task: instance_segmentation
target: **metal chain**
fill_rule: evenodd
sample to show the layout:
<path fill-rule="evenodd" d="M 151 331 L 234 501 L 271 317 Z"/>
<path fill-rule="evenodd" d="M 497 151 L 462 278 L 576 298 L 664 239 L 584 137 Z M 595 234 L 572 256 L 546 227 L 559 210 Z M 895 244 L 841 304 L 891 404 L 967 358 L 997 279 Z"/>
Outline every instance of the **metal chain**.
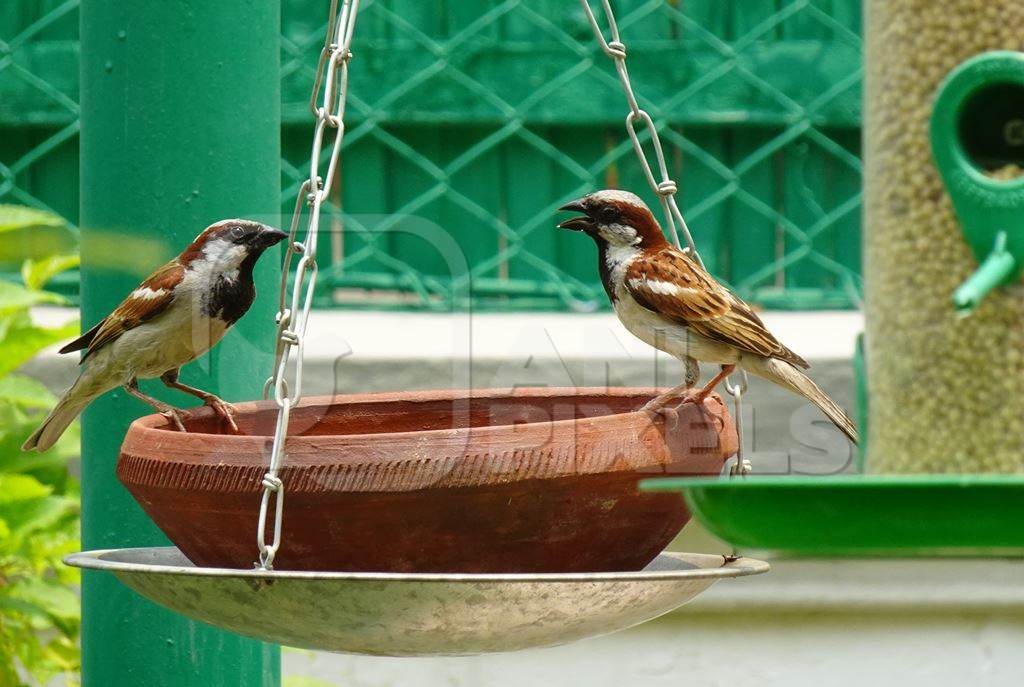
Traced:
<path fill-rule="evenodd" d="M 728 376 L 724 383 L 725 389 L 734 398 L 734 419 L 738 441 L 735 464 L 730 468 L 730 475 L 744 477 L 752 472 L 752 466 L 749 460 L 745 458 L 743 430 L 743 396 L 747 389 L 748 385 L 747 373 L 743 370 L 739 370 L 740 379 L 739 383 L 734 385 Z"/>
<path fill-rule="evenodd" d="M 752 472 L 752 466 L 749 460 L 745 458 L 743 428 L 743 396 L 748 386 L 748 379 L 747 374 L 743 369 L 739 370 L 740 379 L 739 383 L 734 385 L 727 376 L 724 383 L 726 391 L 734 398 L 734 420 L 737 433 L 737 446 L 736 459 L 730 470 L 730 478 L 744 478 Z M 737 547 L 732 545 L 731 554 L 724 556 L 726 562 L 734 561 L 742 557 Z"/>
<path fill-rule="evenodd" d="M 288 245 L 284 260 L 276 325 L 277 338 L 273 373 L 264 386 L 264 399 L 272 393 L 279 410 L 269 460 L 269 467 L 262 480 L 263 489 L 257 531 L 259 554 L 258 569 L 270 570 L 281 543 L 284 489 L 279 473 L 285 454 L 285 444 L 291 411 L 301 396 L 305 335 L 317 277 L 317 242 L 321 208 L 331 188 L 337 170 L 345 127 L 343 122 L 348 84 L 348 65 L 352 55 L 350 47 L 360 0 L 343 0 L 340 15 L 337 0 L 331 0 L 326 38 L 320 56 L 310 100 L 310 109 L 316 121 L 311 152 L 309 175 L 300 188 L 291 220 Z M 319 175 L 319 165 L 326 128 L 335 129 L 327 170 L 323 179 Z M 302 242 L 296 238 L 303 211 L 303 202 L 309 206 L 306 230 Z M 266 522 L 273 501 L 274 517 L 271 542 L 267 541 Z M 299 256 L 291 289 L 288 284 L 290 267 L 294 256 Z M 294 350 L 293 382 L 288 382 L 288 367 Z"/>
<path fill-rule="evenodd" d="M 670 237 L 676 246 L 681 247 L 676 227 L 677 223 L 688 244 L 688 251 L 703 268 L 704 264 L 697 251 L 694 241 L 676 202 L 677 184 L 669 177 L 665 156 L 657 130 L 650 115 L 638 105 L 626 66 L 626 47 L 620 38 L 616 20 L 609 0 L 600 0 L 608 24 L 612 40 L 606 40 L 590 6 L 589 0 L 580 0 L 588 21 L 603 52 L 614 61 L 615 68 L 624 91 L 630 111 L 625 119 L 626 129 L 649 186 L 659 197 L 663 210 Z M 656 178 L 636 131 L 636 124 L 639 119 L 650 134 L 660 180 Z"/>

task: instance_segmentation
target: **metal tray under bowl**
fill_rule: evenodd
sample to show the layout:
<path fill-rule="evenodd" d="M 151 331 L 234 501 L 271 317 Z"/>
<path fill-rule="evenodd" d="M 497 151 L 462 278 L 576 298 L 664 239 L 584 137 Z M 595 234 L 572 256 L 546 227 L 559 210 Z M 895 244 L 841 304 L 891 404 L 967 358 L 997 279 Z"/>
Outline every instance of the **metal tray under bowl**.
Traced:
<path fill-rule="evenodd" d="M 767 572 L 768 563 L 748 558 L 729 560 L 717 555 L 665 552 L 641 571 L 614 573 L 492 574 L 431 574 L 268 571 L 194 567 L 174 546 L 90 551 L 69 555 L 64 562 L 75 567 L 112 572 L 129 587 L 153 601 L 192 618 L 251 637 L 295 647 L 346 653 L 395 656 L 470 655 L 556 645 L 622 630 L 664 614 L 689 601 L 718 580 Z"/>

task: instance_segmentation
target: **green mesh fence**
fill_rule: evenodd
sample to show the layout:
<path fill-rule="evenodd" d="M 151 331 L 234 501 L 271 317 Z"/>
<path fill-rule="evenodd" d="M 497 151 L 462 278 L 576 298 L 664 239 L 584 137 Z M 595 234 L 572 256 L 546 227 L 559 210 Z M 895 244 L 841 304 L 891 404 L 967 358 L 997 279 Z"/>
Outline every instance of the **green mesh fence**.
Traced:
<path fill-rule="evenodd" d="M 591 243 L 553 228 L 559 202 L 599 187 L 614 186 L 638 191 L 653 204 L 623 128 L 626 106 L 610 64 L 593 42 L 582 10 L 574 0 L 378 0 L 365 3 L 356 30 L 344 156 L 321 257 L 320 305 L 438 309 L 467 308 L 588 310 L 605 306 Z M 708 268 L 752 302 L 779 308 L 851 307 L 858 301 L 860 249 L 860 0 L 626 0 L 613 3 L 629 53 L 630 73 L 641 102 L 657 121 L 684 212 Z M 0 201 L 53 209 L 74 224 L 77 218 L 77 0 L 11 0 L 0 4 Z M 289 212 L 309 159 L 308 94 L 325 27 L 326 1 L 285 0 L 282 20 L 283 208 Z M 73 233 L 43 227 L 3 237 L 0 266 L 10 268 L 17 256 L 74 241 Z"/>

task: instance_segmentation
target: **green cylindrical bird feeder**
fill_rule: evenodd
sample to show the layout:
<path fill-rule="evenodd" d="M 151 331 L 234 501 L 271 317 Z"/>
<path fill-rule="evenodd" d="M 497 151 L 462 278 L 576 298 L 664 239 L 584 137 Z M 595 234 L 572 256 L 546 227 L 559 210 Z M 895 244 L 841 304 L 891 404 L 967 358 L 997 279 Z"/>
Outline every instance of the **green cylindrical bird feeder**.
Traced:
<path fill-rule="evenodd" d="M 1021 219 L 1024 178 L 1014 178 L 1024 167 L 1024 78 L 1019 51 L 1024 50 L 1024 4 L 1018 0 L 870 0 L 866 3 L 864 212 L 867 336 L 866 356 L 870 390 L 867 470 L 874 472 L 1019 472 L 1024 470 L 1024 291 L 1019 284 L 1024 257 L 1024 232 Z"/>
<path fill-rule="evenodd" d="M 965 239 L 978 260 L 979 267 L 953 294 L 954 306 L 965 315 L 971 313 L 992 289 L 1018 281 L 1024 264 L 1024 52 L 992 51 L 967 60 L 953 71 L 940 88 L 931 119 L 931 139 L 934 159 L 951 199 Z"/>

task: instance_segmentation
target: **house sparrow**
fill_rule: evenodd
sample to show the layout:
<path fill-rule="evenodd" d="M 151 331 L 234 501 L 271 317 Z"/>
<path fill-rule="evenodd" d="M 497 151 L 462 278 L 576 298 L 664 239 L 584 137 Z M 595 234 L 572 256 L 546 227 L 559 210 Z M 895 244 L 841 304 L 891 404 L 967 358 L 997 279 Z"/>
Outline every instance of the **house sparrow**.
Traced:
<path fill-rule="evenodd" d="M 749 306 L 721 285 L 687 254 L 668 243 L 653 215 L 638 195 L 618 190 L 602 190 L 566 204 L 559 209 L 583 214 L 560 223 L 557 227 L 586 233 L 596 242 L 599 252 L 599 267 L 602 284 L 621 322 L 630 332 L 648 344 L 684 361 L 687 357 L 721 365 L 721 372 L 697 392 L 689 388 L 693 381 L 684 383 L 653 399 L 644 409 L 657 411 L 675 397 L 700 402 L 738 366 L 798 394 L 815 404 L 852 442 L 857 442 L 857 430 L 848 415 L 802 372 L 809 364 L 778 341 Z"/>
<path fill-rule="evenodd" d="M 229 218 L 209 226 L 176 258 L 161 266 L 132 292 L 112 313 L 80 337 L 60 349 L 60 354 L 86 349 L 80 364 L 85 364 L 82 373 L 35 432 L 23 443 L 22 450 L 45 450 L 52 446 L 75 418 L 94 398 L 121 385 L 128 393 L 153 407 L 184 432 L 179 410 L 138 390 L 137 379 L 159 377 L 166 386 L 197 396 L 229 422 L 236 432 L 231 406 L 215 395 L 178 382 L 179 368 L 209 350 L 250 307 L 254 299 L 253 266 L 265 250 L 287 237 L 284 232 L 250 221 Z"/>

